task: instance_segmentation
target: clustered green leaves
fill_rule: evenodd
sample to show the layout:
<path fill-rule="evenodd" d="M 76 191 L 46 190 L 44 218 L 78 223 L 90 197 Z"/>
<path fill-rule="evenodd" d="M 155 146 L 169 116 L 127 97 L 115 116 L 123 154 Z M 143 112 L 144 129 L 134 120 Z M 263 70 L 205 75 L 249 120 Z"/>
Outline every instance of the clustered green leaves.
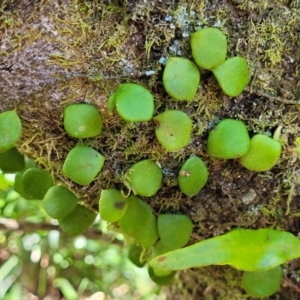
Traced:
<path fill-rule="evenodd" d="M 277 162 L 281 153 L 281 145 L 279 141 L 263 134 L 256 134 L 250 139 L 249 134 L 245 125 L 241 120 L 223 119 L 214 129 L 210 131 L 207 142 L 207 150 L 210 155 L 217 158 L 228 159 L 232 159 L 237 158 L 244 167 L 250 170 L 259 172 L 271 170 Z"/>
<path fill-rule="evenodd" d="M 159 165 L 149 158 L 133 164 L 126 172 L 123 182 L 134 194 L 124 195 L 120 190 L 112 189 L 102 190 L 99 201 L 99 212 L 101 219 L 117 225 L 119 229 L 131 242 L 129 254 L 130 260 L 140 267 L 150 260 L 149 275 L 156 282 L 162 285 L 171 283 L 177 270 L 214 264 L 229 264 L 244 271 L 243 286 L 247 293 L 255 297 L 268 296 L 278 289 L 282 275 L 282 271 L 279 265 L 289 260 L 300 256 L 298 239 L 288 233 L 265 229 L 255 231 L 238 229 L 221 236 L 212 238 L 184 248 L 188 242 L 194 225 L 188 216 L 168 213 L 155 215 L 147 204 L 137 196 L 149 197 L 154 196 L 162 186 L 163 173 Z M 26 199 L 40 199 L 46 212 L 53 218 L 57 219 L 62 229 L 72 235 L 82 234 L 93 222 L 96 216 L 95 212 L 80 204 L 80 200 L 66 187 L 56 185 L 51 175 L 38 167 L 20 154 L 15 146 L 22 133 L 22 124 L 15 110 L 0 113 L 0 168 L 5 172 L 16 172 L 15 190 Z M 191 41 L 192 56 L 195 62 L 181 57 L 169 57 L 163 73 L 163 84 L 167 93 L 176 100 L 190 101 L 196 96 L 201 76 L 198 67 L 212 71 L 223 92 L 230 97 L 238 96 L 249 82 L 248 66 L 245 59 L 239 56 L 226 59 L 227 53 L 227 41 L 225 35 L 217 28 L 206 28 L 192 34 Z M 188 145 L 192 130 L 192 120 L 185 112 L 178 110 L 167 110 L 154 116 L 154 97 L 145 87 L 134 83 L 121 83 L 108 99 L 107 104 L 108 115 L 113 115 L 114 109 L 125 122 L 145 122 L 153 120 L 157 126 L 155 132 L 156 138 L 164 149 L 171 152 L 180 150 Z M 247 169 L 259 172 L 271 169 L 278 161 L 281 151 L 281 145 L 279 141 L 262 134 L 257 134 L 250 138 L 246 125 L 241 120 L 224 119 L 208 134 L 207 151 L 212 157 L 224 159 L 237 159 Z M 82 185 L 89 185 L 101 171 L 105 161 L 104 156 L 95 149 L 82 143 L 82 139 L 91 138 L 101 134 L 103 127 L 102 115 L 93 105 L 85 103 L 75 103 L 65 107 L 63 124 L 67 134 L 73 138 L 80 139 L 80 143 L 70 150 L 63 164 L 63 174 L 76 183 Z M 181 192 L 190 198 L 196 195 L 207 182 L 209 174 L 204 161 L 196 155 L 191 155 L 182 165 L 178 173 L 178 182 Z M 267 273 L 275 278 L 276 284 L 264 279 Z M 254 289 L 252 285 L 260 285 L 262 289 Z M 7 164 L 7 160 L 13 160 L 14 164 Z"/>

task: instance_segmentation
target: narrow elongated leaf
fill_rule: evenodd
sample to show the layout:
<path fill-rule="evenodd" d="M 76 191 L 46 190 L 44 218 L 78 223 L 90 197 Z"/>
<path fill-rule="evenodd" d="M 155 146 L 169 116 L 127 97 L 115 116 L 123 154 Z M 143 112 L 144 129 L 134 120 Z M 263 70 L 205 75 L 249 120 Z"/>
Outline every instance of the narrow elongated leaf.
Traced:
<path fill-rule="evenodd" d="M 151 260 L 150 265 L 153 268 L 158 268 L 164 270 L 180 270 L 197 267 L 201 267 L 209 265 L 230 265 L 238 269 L 246 271 L 251 271 L 268 270 L 284 263 L 287 261 L 300 257 L 300 240 L 290 233 L 284 231 L 280 231 L 269 229 L 252 230 L 248 229 L 236 229 L 223 235 L 205 240 L 188 247 L 168 252 Z"/>

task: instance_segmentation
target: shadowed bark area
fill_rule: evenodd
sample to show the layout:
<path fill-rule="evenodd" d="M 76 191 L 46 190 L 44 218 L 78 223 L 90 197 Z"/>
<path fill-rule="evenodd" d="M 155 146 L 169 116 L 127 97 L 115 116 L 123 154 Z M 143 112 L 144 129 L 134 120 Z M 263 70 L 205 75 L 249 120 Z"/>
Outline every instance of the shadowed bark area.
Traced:
<path fill-rule="evenodd" d="M 123 175 L 132 164 L 142 159 L 149 158 L 159 163 L 164 173 L 163 186 L 156 196 L 144 199 L 153 209 L 155 213 L 184 213 L 194 221 L 194 230 L 190 243 L 223 233 L 235 227 L 257 228 L 268 227 L 285 230 L 297 235 L 299 231 L 300 169 L 295 140 L 300 131 L 299 101 L 300 97 L 299 63 L 300 7 L 299 1 L 206 0 L 131 1 L 12 1 L 6 0 L 0 6 L 0 111 L 16 108 L 23 122 L 23 134 L 18 146 L 21 152 L 32 158 L 78 195 L 87 206 L 96 209 L 101 189 L 113 187 L 129 192 L 123 182 Z M 191 59 L 190 34 L 205 26 L 213 26 L 221 29 L 228 38 L 228 58 L 238 55 L 247 59 L 251 77 L 250 83 L 242 94 L 235 98 L 229 98 L 222 93 L 211 72 L 201 70 L 201 84 L 195 98 L 189 103 L 176 102 L 167 95 L 162 85 L 163 62 L 167 56 L 181 56 Z M 193 124 L 192 138 L 188 146 L 178 152 L 170 153 L 161 148 L 155 137 L 155 124 L 151 122 L 127 124 L 116 115 L 109 116 L 106 110 L 106 101 L 118 83 L 133 82 L 144 85 L 153 93 L 155 100 L 155 114 L 174 108 L 183 110 L 192 118 Z M 206 143 L 208 132 L 219 120 L 230 117 L 244 121 L 251 135 L 258 133 L 273 134 L 278 126 L 282 126 L 281 142 L 284 149 L 279 162 L 270 172 L 257 173 L 246 170 L 236 160 L 213 160 L 206 152 Z M 62 165 L 69 150 L 79 142 L 65 133 L 62 122 L 63 109 L 67 104 L 77 102 L 93 103 L 103 115 L 104 125 L 103 132 L 99 137 L 79 141 L 95 148 L 106 157 L 104 168 L 93 183 L 83 187 L 75 184 L 62 175 Z M 180 272 L 177 281 L 167 290 L 171 299 L 250 299 L 240 288 L 241 273 L 226 267 L 210 267 L 199 270 Z M 196 196 L 189 198 L 181 194 L 178 188 L 177 175 L 179 168 L 191 154 L 196 154 L 205 160 L 210 174 L 207 184 Z M 294 261 L 285 265 L 285 282 L 280 292 L 269 299 L 298 299 L 300 290 L 296 288 L 299 277 L 299 262 Z"/>

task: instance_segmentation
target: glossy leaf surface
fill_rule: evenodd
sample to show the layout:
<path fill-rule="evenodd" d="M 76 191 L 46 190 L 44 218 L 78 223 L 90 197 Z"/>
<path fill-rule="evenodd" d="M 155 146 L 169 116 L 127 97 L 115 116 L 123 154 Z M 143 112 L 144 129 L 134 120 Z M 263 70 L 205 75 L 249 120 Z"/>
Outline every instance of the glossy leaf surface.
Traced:
<path fill-rule="evenodd" d="M 86 231 L 93 223 L 96 217 L 95 213 L 89 209 L 81 205 L 77 204 L 77 205 L 74 210 L 64 218 L 59 220 L 59 224 L 63 231 L 69 234 L 74 236 L 79 235 Z"/>
<path fill-rule="evenodd" d="M 157 138 L 159 142 L 166 150 L 171 151 L 176 151 L 184 147 L 189 143 L 192 127 L 192 122 L 190 118 L 187 114 L 182 111 L 176 110 L 168 110 L 154 117 L 153 119 L 157 125 L 155 132 Z"/>
<path fill-rule="evenodd" d="M 90 104 L 84 103 L 77 104 L 72 104 L 68 106 L 64 109 L 64 127 L 67 133 L 71 136 L 77 138 L 88 138 L 96 136 L 100 134 L 102 130 L 103 123 L 102 121 L 102 117 L 97 108 Z"/>
<path fill-rule="evenodd" d="M 239 158 L 239 162 L 246 168 L 250 170 L 260 172 L 270 170 L 277 162 L 280 156 L 281 152 L 281 146 L 280 142 L 273 139 L 263 134 L 256 134 L 251 138 L 249 151 L 243 156 Z"/>
<path fill-rule="evenodd" d="M 110 113 L 113 108 L 115 102 L 116 109 L 119 115 L 126 121 L 131 122 L 148 121 L 152 118 L 154 110 L 154 100 L 152 95 L 147 89 L 140 85 L 132 83 L 125 83 L 119 85 L 114 94 L 110 97 L 109 102 L 108 110 Z"/>
<path fill-rule="evenodd" d="M 192 232 L 193 224 L 189 217 L 185 215 L 167 214 L 160 214 L 158 217 L 158 229 L 161 243 L 167 248 L 171 250 L 180 248 L 186 245 L 189 240 L 190 236 Z"/>
<path fill-rule="evenodd" d="M 249 81 L 249 72 L 247 63 L 245 59 L 241 57 L 232 57 L 223 62 L 222 64 L 215 67 L 212 71 L 223 91 L 227 95 L 231 97 L 235 97 L 241 94 L 244 89 Z"/>
<path fill-rule="evenodd" d="M 215 28 L 205 28 L 196 32 L 191 35 L 191 41 L 192 55 L 195 61 L 201 68 L 206 69 L 211 69 L 219 65 L 224 62 L 227 54 L 227 42 L 226 37 L 219 29 Z"/>
<path fill-rule="evenodd" d="M 286 232 L 269 229 L 261 229 L 257 230 L 245 229 L 235 229 L 223 235 L 211 238 L 197 243 L 191 246 L 184 248 L 175 250 L 159 256 L 151 260 L 150 265 L 154 268 L 159 268 L 165 270 L 180 270 L 211 265 L 230 265 L 238 269 L 246 271 L 255 271 L 272 269 L 290 260 L 300 257 L 300 240 L 290 233 Z"/>
<path fill-rule="evenodd" d="M 181 168 L 179 172 L 178 180 L 180 189 L 187 196 L 191 197 L 198 193 L 204 186 L 208 179 L 208 173 L 207 169 L 203 160 L 198 157 L 194 155 L 187 159 Z"/>
<path fill-rule="evenodd" d="M 105 189 L 107 190 L 102 190 L 101 193 L 99 201 L 99 212 L 101 219 L 102 219 L 109 222 L 115 222 L 119 220 L 123 217 L 126 212 L 128 205 L 128 199 L 123 196 L 121 192 L 115 189 Z"/>
<path fill-rule="evenodd" d="M 244 272 L 242 279 L 242 286 L 249 295 L 256 298 L 266 297 L 270 296 L 280 289 L 281 281 L 282 281 L 283 271 L 281 266 L 278 266 L 272 269 L 264 271 L 248 272 Z"/>
<path fill-rule="evenodd" d="M 52 177 L 49 173 L 44 170 L 36 168 L 28 168 L 30 169 L 26 170 L 22 176 L 23 188 L 24 192 L 32 197 L 36 199 L 43 199 L 45 195 L 49 188 L 51 188 L 54 184 Z"/>
<path fill-rule="evenodd" d="M 14 110 L 10 110 L 12 111 L 7 111 L 0 113 L 0 153 L 5 151 L 9 149 L 14 146 L 19 139 L 21 135 L 22 131 L 22 126 L 21 121 L 16 111 Z"/>
<path fill-rule="evenodd" d="M 78 145 L 73 148 L 68 154 L 64 163 L 63 167 L 63 171 L 64 175 L 68 177 L 75 182 L 82 185 L 87 185 L 93 181 L 102 168 L 105 160 L 103 156 L 98 152 L 94 149 L 88 146 L 82 145 Z"/>
<path fill-rule="evenodd" d="M 240 157 L 247 153 L 249 149 L 250 145 L 250 138 L 247 129 L 245 125 L 242 121 L 238 120 L 230 119 L 223 119 L 214 129 L 209 132 L 207 143 L 207 150 L 209 154 L 215 157 L 225 159 L 232 159 Z"/>
<path fill-rule="evenodd" d="M 198 87 L 200 79 L 200 73 L 196 65 L 191 61 L 185 58 L 177 57 L 170 57 L 167 62 L 164 70 L 163 77 L 163 84 L 165 89 L 170 96 L 178 100 L 192 100 L 196 94 Z"/>
<path fill-rule="evenodd" d="M 141 245 L 147 248 L 151 247 L 155 242 L 158 238 L 158 232 L 156 218 L 152 212 L 151 208 L 147 204 L 137 197 L 133 195 L 128 198 L 128 207 L 124 216 L 120 219 L 119 224 L 124 233 L 128 235 L 137 241 Z"/>
<path fill-rule="evenodd" d="M 147 159 L 136 163 L 131 167 L 129 169 L 126 174 L 126 180 L 132 189 L 134 193 L 142 196 L 149 197 L 155 195 L 160 188 L 162 183 L 162 179 L 163 175 L 161 170 L 155 162 L 151 160 Z"/>
<path fill-rule="evenodd" d="M 13 147 L 4 152 L 0 153 L 0 168 L 3 172 L 4 173 L 13 173 L 21 171 L 25 168 L 25 157 L 19 152 L 17 148 Z"/>
<path fill-rule="evenodd" d="M 78 201 L 77 197 L 69 190 L 66 188 L 62 186 L 52 186 L 47 192 L 42 202 L 42 204 L 48 215 L 55 219 L 61 219 L 65 217 L 73 211 L 77 205 Z"/>

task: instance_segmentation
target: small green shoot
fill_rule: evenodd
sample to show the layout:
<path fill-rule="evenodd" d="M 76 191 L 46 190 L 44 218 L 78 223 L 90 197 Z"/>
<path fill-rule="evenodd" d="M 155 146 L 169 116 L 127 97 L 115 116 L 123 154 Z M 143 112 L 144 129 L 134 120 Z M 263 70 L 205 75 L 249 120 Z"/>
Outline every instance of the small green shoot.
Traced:
<path fill-rule="evenodd" d="M 196 32 L 191 35 L 191 43 L 192 55 L 197 65 L 204 69 L 211 69 L 219 65 L 225 61 L 227 53 L 227 42 L 226 37 L 219 29 L 215 28 L 205 28 Z"/>
<path fill-rule="evenodd" d="M 245 271 L 259 271 L 271 269 L 293 259 L 300 257 L 300 240 L 292 234 L 288 232 L 269 229 L 260 229 L 256 230 L 246 229 L 235 229 L 223 235 L 204 240 L 190 246 L 172 251 L 154 258 L 150 262 L 151 268 L 158 268 L 164 270 L 180 270 L 211 265 L 230 265 L 238 269 Z"/>
<path fill-rule="evenodd" d="M 16 144 L 20 137 L 22 132 L 22 126 L 21 121 L 16 111 L 17 110 L 9 110 L 11 111 L 7 111 L 0 113 L 0 153 L 6 151 L 11 148 Z"/>
<path fill-rule="evenodd" d="M 93 223 L 96 217 L 95 213 L 89 209 L 81 205 L 77 204 L 77 206 L 72 211 L 72 212 L 62 219 L 59 220 L 59 224 L 63 231 L 68 234 L 74 236 L 79 235 L 85 232 Z"/>
<path fill-rule="evenodd" d="M 161 170 L 155 162 L 151 160 L 147 159 L 136 163 L 127 171 L 125 176 L 125 180 L 127 184 L 132 190 L 135 194 L 147 197 L 154 196 L 161 187 L 163 174 Z"/>
<path fill-rule="evenodd" d="M 147 121 L 151 120 L 153 115 L 154 109 L 154 100 L 152 95 L 147 89 L 140 85 L 132 83 L 125 83 L 119 85 L 115 92 L 110 96 L 108 100 L 107 107 L 109 114 L 112 114 L 112 110 L 116 107 L 116 109 L 121 118 L 128 122 L 138 122 Z"/>
<path fill-rule="evenodd" d="M 245 125 L 242 121 L 238 120 L 230 119 L 223 119 L 214 129 L 209 132 L 207 144 L 207 150 L 210 155 L 218 158 L 227 159 L 232 159 L 240 157 L 247 153 L 249 149 L 250 145 L 250 138 L 247 129 Z"/>
<path fill-rule="evenodd" d="M 242 279 L 242 286 L 247 293 L 252 297 L 259 298 L 269 297 L 280 289 L 280 287 L 283 275 L 283 271 L 281 266 L 278 266 L 272 269 L 264 271 L 248 272 L 244 272 Z"/>
<path fill-rule="evenodd" d="M 186 196 L 191 197 L 198 193 L 203 187 L 206 183 L 208 179 L 208 173 L 207 169 L 203 160 L 198 157 L 194 155 L 188 158 L 181 168 L 179 172 L 178 180 L 180 189 Z"/>
<path fill-rule="evenodd" d="M 239 162 L 246 168 L 250 170 L 258 172 L 267 171 L 274 167 L 278 160 L 280 156 L 281 152 L 281 146 L 280 142 L 273 139 L 263 134 L 256 134 L 251 138 L 249 151 L 243 156 L 239 158 Z"/>
<path fill-rule="evenodd" d="M 126 212 L 128 205 L 128 199 L 123 196 L 121 192 L 115 189 L 108 189 L 106 190 L 102 190 L 101 193 L 99 203 L 99 212 L 101 219 L 112 223 L 118 221 L 123 217 Z"/>
<path fill-rule="evenodd" d="M 45 210 L 49 216 L 55 219 L 61 219 L 65 217 L 73 211 L 77 205 L 79 200 L 78 199 L 71 191 L 66 188 L 62 186 L 52 186 L 47 192 L 43 199 L 42 204 Z"/>
<path fill-rule="evenodd" d="M 181 149 L 186 146 L 189 142 L 192 129 L 192 121 L 189 116 L 185 113 L 181 111 L 177 110 L 168 110 L 153 118 L 154 122 L 156 123 L 157 127 L 155 131 L 156 136 L 159 142 L 166 150 L 171 151 L 176 151 Z"/>
<path fill-rule="evenodd" d="M 198 87 L 200 79 L 200 73 L 196 65 L 191 61 L 185 58 L 177 57 L 169 57 L 164 70 L 163 77 L 163 84 L 165 89 L 170 96 L 178 100 L 185 100 L 189 101 L 193 99 L 196 94 Z"/>
<path fill-rule="evenodd" d="M 84 103 L 78 104 L 72 104 L 68 106 L 64 109 L 64 127 L 66 131 L 70 136 L 81 139 L 84 138 L 88 138 L 96 136 L 100 134 L 102 130 L 103 123 L 101 115 L 97 109 L 93 105 Z"/>
<path fill-rule="evenodd" d="M 73 148 L 68 154 L 64 163 L 63 167 L 63 171 L 64 175 L 68 177 L 73 181 L 77 183 L 82 185 L 86 185 L 90 184 L 101 170 L 103 166 L 105 158 L 98 152 L 94 149 L 88 146 L 82 145 L 78 145 Z"/>
<path fill-rule="evenodd" d="M 245 59 L 241 57 L 234 57 L 228 59 L 221 64 L 215 67 L 212 71 L 223 91 L 227 95 L 231 97 L 235 97 L 241 94 L 244 89 L 249 81 L 249 72 L 247 63 Z"/>

